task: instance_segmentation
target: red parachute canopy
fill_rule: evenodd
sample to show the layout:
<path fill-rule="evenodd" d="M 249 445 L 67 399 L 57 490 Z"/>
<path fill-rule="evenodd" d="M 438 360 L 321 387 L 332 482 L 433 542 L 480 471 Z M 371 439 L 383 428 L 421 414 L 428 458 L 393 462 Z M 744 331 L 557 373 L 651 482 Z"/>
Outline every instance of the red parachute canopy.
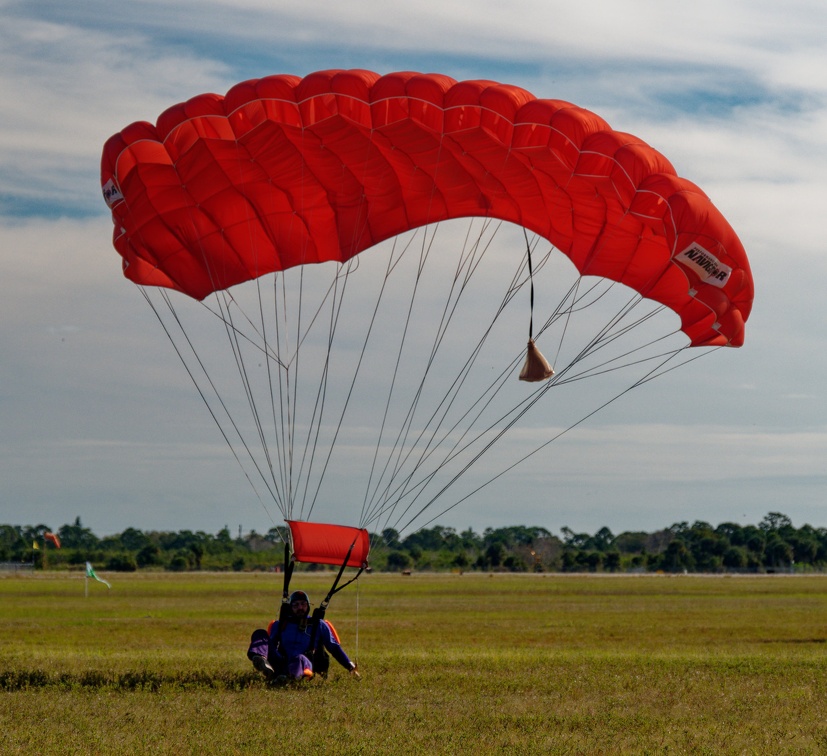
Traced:
<path fill-rule="evenodd" d="M 444 75 L 333 70 L 299 77 L 282 75 L 239 83 L 224 96 L 206 93 L 166 110 L 155 124 L 136 122 L 106 141 L 102 158 L 102 188 L 115 222 L 114 246 L 123 258 L 125 275 L 137 284 L 174 288 L 198 299 L 241 282 L 296 265 L 349 258 L 385 239 L 422 225 L 461 217 L 484 216 L 516 223 L 545 238 L 570 258 L 580 273 L 616 280 L 675 311 L 692 345 L 741 345 L 754 292 L 746 253 L 732 228 L 697 185 L 679 177 L 665 157 L 636 137 L 615 131 L 596 114 L 559 100 L 538 99 L 521 88 L 488 81 L 456 81 Z"/>
<path fill-rule="evenodd" d="M 370 537 L 367 530 L 346 526 L 302 521 L 288 520 L 294 557 L 296 561 L 341 566 L 347 557 L 346 566 L 361 568 L 367 564 L 370 547 Z"/>
<path fill-rule="evenodd" d="M 61 543 L 58 535 L 52 532 L 45 532 L 44 535 L 44 540 L 49 541 L 58 549 L 62 548 L 61 547 Z"/>

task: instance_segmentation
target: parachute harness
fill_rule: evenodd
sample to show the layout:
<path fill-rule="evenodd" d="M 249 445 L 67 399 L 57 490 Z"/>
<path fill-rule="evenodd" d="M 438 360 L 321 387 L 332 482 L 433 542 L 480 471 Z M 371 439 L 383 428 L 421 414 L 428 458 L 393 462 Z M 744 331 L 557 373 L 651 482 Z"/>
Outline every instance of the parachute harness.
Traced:
<path fill-rule="evenodd" d="M 341 586 L 339 584 L 353 552 L 358 540 L 358 535 L 350 544 L 340 565 L 334 581 L 324 599 L 313 611 L 310 621 L 311 632 L 308 653 L 313 657 L 318 653 L 319 629 L 320 623 L 325 617 L 326 611 L 333 596 L 357 580 L 367 567 L 367 560 L 363 561 L 355 575 Z M 277 649 L 280 643 L 282 630 L 292 612 L 290 601 L 290 585 L 298 555 L 291 547 L 291 539 L 287 538 L 284 545 L 284 571 L 282 597 L 279 612 L 279 621 L 274 639 L 274 645 Z M 358 626 L 359 618 L 357 597 L 356 626 L 357 654 L 354 658 L 358 660 Z M 335 528 L 338 526 L 322 526 L 328 528 Z"/>

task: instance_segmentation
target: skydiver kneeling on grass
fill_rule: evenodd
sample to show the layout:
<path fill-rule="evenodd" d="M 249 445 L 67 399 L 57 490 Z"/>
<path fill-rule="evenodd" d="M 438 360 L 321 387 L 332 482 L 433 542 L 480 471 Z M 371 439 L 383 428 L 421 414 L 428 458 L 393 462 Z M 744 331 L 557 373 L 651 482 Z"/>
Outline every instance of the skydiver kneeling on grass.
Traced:
<path fill-rule="evenodd" d="M 326 675 L 330 664 L 328 652 L 355 678 L 360 679 L 360 674 L 341 646 L 335 630 L 330 623 L 322 619 L 315 621 L 309 618 L 309 596 L 303 591 L 294 591 L 290 596 L 291 613 L 283 624 L 276 620 L 270 624 L 268 630 L 258 629 L 253 632 L 247 656 L 257 670 L 263 673 L 268 681 L 285 683 L 291 680 L 311 679 L 315 674 Z"/>

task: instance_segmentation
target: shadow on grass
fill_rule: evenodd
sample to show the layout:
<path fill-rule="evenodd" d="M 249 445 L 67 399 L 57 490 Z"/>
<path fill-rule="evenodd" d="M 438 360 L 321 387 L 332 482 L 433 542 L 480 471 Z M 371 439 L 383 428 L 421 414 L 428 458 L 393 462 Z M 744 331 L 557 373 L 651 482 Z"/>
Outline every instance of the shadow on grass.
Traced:
<path fill-rule="evenodd" d="M 97 670 L 92 670 L 76 673 L 58 673 L 37 669 L 0 671 L 0 691 L 14 691 L 46 688 L 71 690 L 82 689 L 103 689 L 119 691 L 144 691 L 155 692 L 165 689 L 185 689 L 240 690 L 267 687 L 260 675 L 253 673 L 225 673 L 193 672 L 166 674 L 150 671 L 129 671 L 116 673 Z"/>
<path fill-rule="evenodd" d="M 827 643 L 827 638 L 805 638 L 801 639 L 759 639 L 754 642 L 765 644 L 820 644 Z"/>

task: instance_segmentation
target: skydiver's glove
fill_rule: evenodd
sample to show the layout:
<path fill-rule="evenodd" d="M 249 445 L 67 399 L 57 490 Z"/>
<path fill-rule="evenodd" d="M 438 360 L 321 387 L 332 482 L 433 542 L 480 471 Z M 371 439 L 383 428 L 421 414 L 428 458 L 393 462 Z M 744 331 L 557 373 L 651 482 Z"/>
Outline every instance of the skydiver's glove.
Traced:
<path fill-rule="evenodd" d="M 357 680 L 361 680 L 361 676 L 355 663 L 351 662 L 350 672 L 350 676 Z"/>

